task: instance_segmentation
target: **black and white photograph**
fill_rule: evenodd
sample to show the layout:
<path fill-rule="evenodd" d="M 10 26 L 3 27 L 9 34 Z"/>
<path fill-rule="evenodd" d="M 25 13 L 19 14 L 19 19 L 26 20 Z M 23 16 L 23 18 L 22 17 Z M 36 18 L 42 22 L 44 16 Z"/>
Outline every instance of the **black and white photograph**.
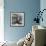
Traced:
<path fill-rule="evenodd" d="M 24 12 L 20 13 L 22 12 L 18 13 L 12 12 L 11 13 L 10 17 L 11 15 L 10 20 L 11 24 L 10 22 L 11 26 L 24 26 Z"/>

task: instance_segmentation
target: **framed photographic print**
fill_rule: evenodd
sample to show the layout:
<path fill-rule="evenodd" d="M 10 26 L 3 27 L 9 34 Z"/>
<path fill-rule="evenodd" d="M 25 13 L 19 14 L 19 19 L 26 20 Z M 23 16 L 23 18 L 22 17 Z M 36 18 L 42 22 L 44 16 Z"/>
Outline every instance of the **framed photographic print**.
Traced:
<path fill-rule="evenodd" d="M 18 26 L 16 27 L 20 26 L 24 26 L 24 12 L 16 12 L 18 13 L 14 12 L 11 12 L 10 15 L 10 25 L 13 26 Z"/>

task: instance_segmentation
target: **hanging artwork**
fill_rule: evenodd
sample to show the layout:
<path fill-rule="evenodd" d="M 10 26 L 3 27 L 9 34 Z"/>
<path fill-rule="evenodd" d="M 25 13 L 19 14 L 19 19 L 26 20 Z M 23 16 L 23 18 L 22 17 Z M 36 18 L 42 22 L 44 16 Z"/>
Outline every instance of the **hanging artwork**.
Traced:
<path fill-rule="evenodd" d="M 16 12 L 18 13 L 14 12 L 11 12 L 10 15 L 10 25 L 13 26 L 24 26 L 24 12 Z"/>

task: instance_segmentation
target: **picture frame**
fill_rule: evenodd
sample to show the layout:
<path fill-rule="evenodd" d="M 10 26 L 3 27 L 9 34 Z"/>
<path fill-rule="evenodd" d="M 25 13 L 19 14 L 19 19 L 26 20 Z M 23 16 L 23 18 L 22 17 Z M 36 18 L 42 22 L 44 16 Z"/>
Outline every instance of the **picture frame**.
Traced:
<path fill-rule="evenodd" d="M 10 26 L 15 27 L 24 27 L 25 25 L 25 19 L 24 21 L 25 17 L 24 12 L 11 12 L 10 15 Z"/>

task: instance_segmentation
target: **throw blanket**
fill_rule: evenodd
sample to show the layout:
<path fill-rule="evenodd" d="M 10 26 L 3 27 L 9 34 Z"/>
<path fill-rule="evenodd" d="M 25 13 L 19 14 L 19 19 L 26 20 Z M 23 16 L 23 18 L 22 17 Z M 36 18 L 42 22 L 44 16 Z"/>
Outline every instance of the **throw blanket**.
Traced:
<path fill-rule="evenodd" d="M 18 46 L 31 46 L 31 45 L 33 41 L 33 35 L 29 32 L 24 38 L 20 39 L 17 43 Z"/>

